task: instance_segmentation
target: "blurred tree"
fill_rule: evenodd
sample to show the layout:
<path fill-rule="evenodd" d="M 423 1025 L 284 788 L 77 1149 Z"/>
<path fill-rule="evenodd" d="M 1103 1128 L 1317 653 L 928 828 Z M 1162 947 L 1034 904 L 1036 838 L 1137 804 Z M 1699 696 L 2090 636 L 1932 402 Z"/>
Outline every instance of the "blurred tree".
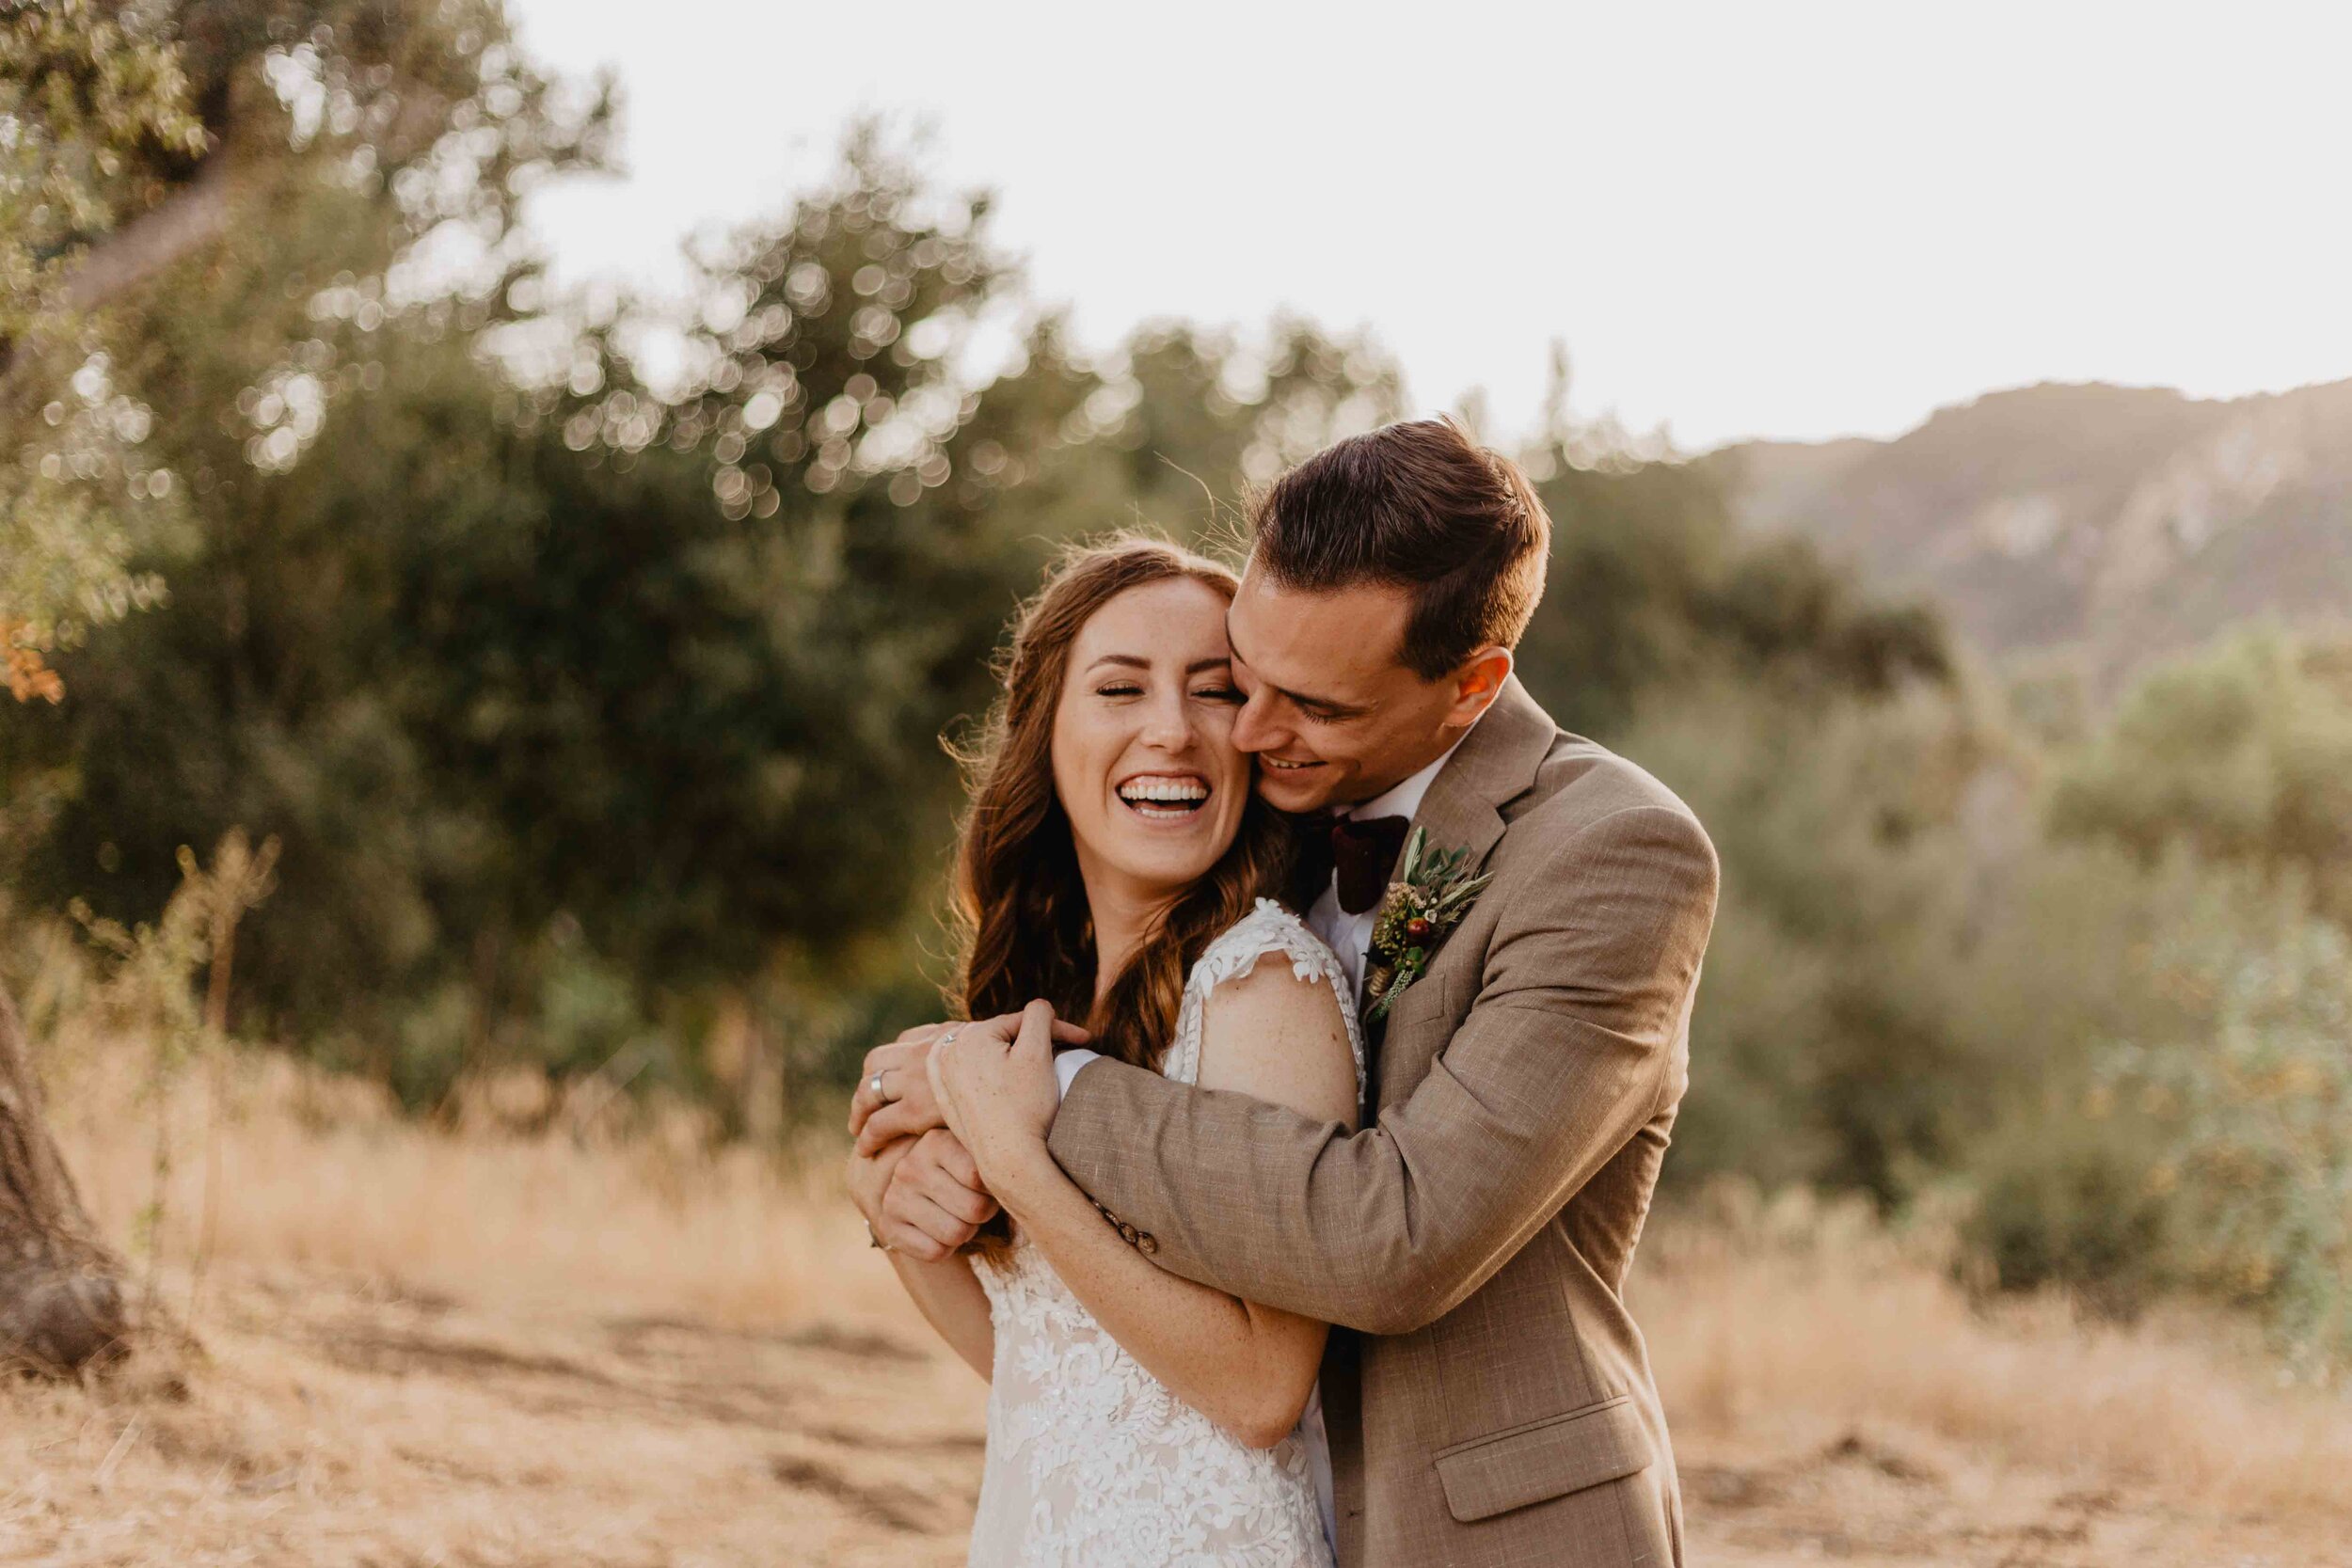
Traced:
<path fill-rule="evenodd" d="M 598 158 L 609 110 L 602 93 L 560 92 L 515 55 L 497 4 L 69 3 L 7 8 L 0 88 L 7 98 L 5 315 L 0 315 L 0 414 L 21 460 L 0 478 L 0 636 L 19 694 L 62 695 L 44 657 L 88 624 L 160 595 L 159 570 L 203 559 L 230 563 L 230 619 L 243 618 L 239 478 L 290 467 L 332 404 L 379 375 L 348 356 L 405 296 L 461 318 L 506 310 L 506 290 L 530 280 L 512 239 L 514 207 L 537 174 Z M 124 717 L 167 721 L 107 734 L 129 757 L 178 756 L 198 717 L 169 708 L 170 693 L 218 696 L 217 671 L 160 661 L 142 670 L 167 698 L 151 712 L 25 715 L 6 738 L 0 862 L 23 865 L 87 790 L 72 740 Z M 158 794 L 134 792 L 133 834 L 178 808 Z M 85 844 L 75 879 L 119 862 L 103 831 L 96 851 Z M 218 752 L 200 746 L 188 762 L 199 769 Z"/>
<path fill-rule="evenodd" d="M 2307 879 L 2323 912 L 2352 926 L 2352 646 L 2308 645 L 2273 627 L 2257 627 L 2153 673 L 2126 699 L 2107 729 L 2064 765 L 2051 805 L 2052 829 L 2062 836 L 2108 838 L 2151 858 L 2178 843 L 2212 858 Z"/>
<path fill-rule="evenodd" d="M 106 237 L 143 227 L 176 172 L 194 164 L 207 144 L 176 55 L 156 17 L 135 10 L 117 19 L 87 0 L 8 8 L 0 23 L 0 437 L 12 456 L 0 474 L 0 676 L 17 701 L 63 695 L 44 655 L 87 627 L 153 600 L 158 585 L 124 564 L 169 495 L 171 475 L 151 468 L 140 451 L 152 411 L 117 387 L 91 309 L 103 303 Z"/>
<path fill-rule="evenodd" d="M 98 301 L 87 285 L 90 240 L 151 207 L 159 196 L 152 167 L 194 158 L 203 146 L 175 55 L 145 15 L 110 22 L 90 5 L 72 0 L 51 8 L 11 8 L 0 23 L 0 435 L 15 456 L 0 473 L 0 672 L 14 699 L 59 701 L 63 688 L 45 657 L 87 626 L 153 599 L 155 584 L 124 565 L 151 496 L 137 449 L 151 420 L 147 408 L 115 390 L 85 310 Z M 41 1096 L 13 1003 L 0 992 L 0 1356 L 53 1368 L 76 1366 L 119 1339 L 125 1325 L 119 1261 L 97 1241 L 40 1114 Z"/>
<path fill-rule="evenodd" d="M 951 816 L 953 772 L 934 737 L 986 696 L 986 652 L 1038 565 L 1069 474 L 1065 431 L 1099 384 L 1062 353 L 1055 323 L 1038 324 L 1016 371 L 979 389 L 961 378 L 962 340 L 1009 279 L 985 240 L 985 201 L 939 194 L 861 135 L 831 184 L 706 260 L 694 382 L 666 402 L 637 376 L 608 323 L 580 334 L 549 384 L 516 386 L 460 311 L 428 302 L 360 325 L 362 391 L 324 412 L 290 463 L 221 442 L 217 420 L 171 425 L 160 438 L 186 441 L 203 543 L 172 561 L 176 608 L 75 657 L 76 703 L 14 733 L 16 769 L 68 777 L 21 866 L 24 883 L 53 902 L 89 885 L 106 908 L 151 908 L 172 847 L 241 822 L 283 838 L 282 890 L 242 941 L 241 998 L 330 1058 L 365 1066 L 427 1103 L 470 1065 L 520 1052 L 562 1072 L 591 1069 L 627 1043 L 749 1019 L 755 1053 L 776 1059 L 778 1022 L 858 990 L 855 967 L 925 884 Z M 148 326 L 151 363 L 203 381 L 254 291 L 278 286 L 259 270 Z M 336 282 L 326 311 L 367 294 Z"/>
<path fill-rule="evenodd" d="M 2038 760 L 1990 714 L 1929 688 L 1889 703 L 1848 695 L 1824 706 L 1776 698 L 1769 685 L 1731 680 L 1655 694 L 1619 738 L 1626 751 L 1684 795 L 1706 823 L 1727 870 L 1692 1035 L 1693 1071 L 1667 1178 L 1680 1187 L 1719 1173 L 1863 1191 L 1890 1211 L 1955 1181 L 1980 1196 L 1983 1221 L 1972 1234 L 1999 1262 L 2006 1284 L 2062 1278 L 2119 1306 L 2139 1299 L 2162 1274 L 2116 1275 L 2097 1259 L 2130 1258 L 2143 1216 L 2106 1199 L 2130 1182 L 2114 1165 L 2125 1130 L 2089 1126 L 2080 1110 L 2092 1062 L 2106 1040 L 2177 1037 L 2196 1025 L 2180 994 L 2151 969 L 2150 955 L 2229 932 L 2252 950 L 2304 914 L 2296 890 L 2176 848 L 2148 864 L 2112 843 L 2052 841 L 2042 834 L 2033 783 Z"/>
<path fill-rule="evenodd" d="M 778 1027 L 855 987 L 855 961 L 880 933 L 895 931 L 946 837 L 955 782 L 935 737 L 985 699 L 987 653 L 1049 543 L 1031 534 L 1053 505 L 1062 432 L 1097 383 L 1062 356 L 1051 323 L 1030 334 L 1019 369 L 979 388 L 959 371 L 965 337 L 1010 279 L 987 241 L 985 198 L 946 197 L 861 129 L 832 182 L 703 260 L 696 380 L 664 404 L 612 352 L 573 375 L 562 403 L 526 420 L 512 444 L 543 518 L 526 532 L 501 521 L 415 559 L 397 638 L 402 662 L 443 687 L 415 722 L 435 776 L 466 783 L 512 860 L 494 881 L 508 901 L 493 928 L 527 932 L 564 917 L 650 996 L 723 993 L 718 1015 L 747 1022 L 750 1079 L 785 1048 Z"/>
<path fill-rule="evenodd" d="M 1108 489 L 1127 515 L 1104 517 L 1102 526 L 1139 519 L 1193 540 L 1231 541 L 1248 494 L 1332 441 L 1400 418 L 1404 412 L 1402 373 L 1391 356 L 1366 337 L 1336 338 L 1302 318 L 1277 317 L 1258 343 L 1182 323 L 1152 323 L 1137 329 L 1122 347 L 1104 403 L 1118 411 L 1102 442 Z"/>
<path fill-rule="evenodd" d="M 1670 691 L 1725 677 L 1756 684 L 1759 699 L 1771 693 L 1818 704 L 1846 693 L 1885 696 L 1912 682 L 1947 685 L 1954 674 L 1953 657 L 1941 623 L 1923 607 L 1877 603 L 1800 540 L 1754 540 L 1739 534 L 1714 472 L 1700 466 L 1643 456 L 1555 415 L 1550 434 L 1523 456 L 1555 528 L 1547 592 L 1520 649 L 1523 678 L 1570 727 L 1605 738 L 1624 728 L 1645 703 Z"/>
<path fill-rule="evenodd" d="M 98 1237 L 44 1120 L 42 1097 L 16 1008 L 5 990 L 0 990 L 0 1367 L 56 1371 L 76 1368 L 119 1345 L 128 1325 L 121 1262 Z"/>
<path fill-rule="evenodd" d="M 2153 1157 L 2134 1172 L 2142 1193 L 2162 1201 L 2169 1262 L 2187 1282 L 2262 1312 L 2291 1358 L 2324 1381 L 2352 1362 L 2352 942 L 2328 921 L 2308 921 L 2278 939 L 2249 945 L 2228 931 L 2209 933 L 2159 959 L 2159 982 L 2192 998 L 2198 1026 L 2169 1037 L 2118 1046 L 2106 1058 L 2091 1114 L 2107 1117 L 2120 1101 L 2156 1131 Z"/>
<path fill-rule="evenodd" d="M 126 562 L 170 484 L 144 464 L 140 444 L 152 420 L 146 406 L 116 389 L 87 310 L 103 300 L 93 287 L 92 241 L 155 207 L 166 172 L 193 160 L 204 147 L 176 55 L 151 16 L 135 11 L 119 19 L 82 0 L 0 11 L 0 436 L 12 457 L 0 470 L 0 682 L 17 701 L 59 701 L 64 691 L 46 657 L 87 627 L 153 600 L 156 585 Z M 120 1263 L 97 1239 L 41 1115 L 41 1095 L 13 1002 L 0 990 L 0 1360 L 56 1370 L 76 1367 L 119 1341 L 126 1326 Z M 0 844 L 11 830 L 0 802 Z"/>
<path fill-rule="evenodd" d="M 238 412 L 272 411 L 251 434 L 260 458 L 283 465 L 337 390 L 333 334 L 317 332 L 314 287 L 341 267 L 350 287 L 382 276 L 397 256 L 455 259 L 475 301 L 493 299 L 523 273 L 510 240 L 514 206 L 539 174 L 599 157 L 610 115 L 602 94 L 564 99 L 514 54 L 497 0 L 255 4 L 246 0 L 63 0 L 57 5 L 9 7 L 0 21 L 0 109 L 14 131 L 0 156 L 0 428 L 19 457 L 0 482 L 0 639 L 18 694 L 57 691 L 40 673 L 41 651 L 157 594 L 159 580 L 124 564 L 171 520 L 184 477 L 151 458 L 151 369 L 124 359 L 138 338 L 138 302 L 161 277 L 192 261 L 267 266 L 278 290 L 247 293 L 237 343 L 262 373 L 299 339 L 304 363 L 282 365 Z M 203 388 L 172 382 L 173 406 Z"/>

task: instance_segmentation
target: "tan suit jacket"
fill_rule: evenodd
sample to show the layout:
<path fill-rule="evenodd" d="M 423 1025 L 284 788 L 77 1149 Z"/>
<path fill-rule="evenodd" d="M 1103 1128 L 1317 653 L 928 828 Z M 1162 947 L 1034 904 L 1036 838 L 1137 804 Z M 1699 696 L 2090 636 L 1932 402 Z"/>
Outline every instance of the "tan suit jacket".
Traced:
<path fill-rule="evenodd" d="M 1688 1022 L 1715 905 L 1719 868 L 1710 843 L 1688 807 L 1648 774 L 1594 743 L 1564 734 L 1514 679 L 1437 777 L 1417 816 L 1434 849 L 1465 848 L 1495 877 L 1420 980 L 1395 1001 L 1377 1051 L 1372 1093 L 1377 1121 L 1354 1133 L 1240 1095 L 1195 1089 L 1107 1059 L 1078 1072 L 1051 1132 L 1051 1151 L 1134 1243 L 1182 1276 L 1336 1324 L 1323 1370 L 1342 1568 L 1665 1565 L 1682 1562 L 1679 1488 L 1644 1342 L 1620 1294 L 1688 1077 Z"/>

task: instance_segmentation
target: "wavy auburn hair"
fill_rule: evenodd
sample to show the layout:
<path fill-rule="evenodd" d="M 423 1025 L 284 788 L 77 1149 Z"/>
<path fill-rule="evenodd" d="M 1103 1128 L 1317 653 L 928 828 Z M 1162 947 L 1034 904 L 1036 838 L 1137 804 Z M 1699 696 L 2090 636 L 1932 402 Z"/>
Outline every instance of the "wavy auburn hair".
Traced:
<path fill-rule="evenodd" d="M 968 1019 L 1010 1013 L 1041 996 L 1061 1018 L 1084 1021 L 1102 1053 L 1155 1070 L 1175 1028 L 1186 974 L 1211 941 L 1281 886 L 1289 841 L 1279 816 L 1251 793 L 1233 842 L 1207 874 L 1176 896 L 1098 1000 L 1094 930 L 1068 817 L 1057 800 L 1050 745 L 1074 641 L 1084 626 L 1107 603 L 1132 589 L 1178 578 L 1199 581 L 1230 602 L 1239 587 L 1233 572 L 1212 561 L 1151 537 L 1122 535 L 1066 553 L 1019 614 L 995 667 L 1001 691 L 976 746 L 957 752 L 966 770 L 971 803 L 961 826 L 952 890 L 960 962 L 949 1001 Z"/>

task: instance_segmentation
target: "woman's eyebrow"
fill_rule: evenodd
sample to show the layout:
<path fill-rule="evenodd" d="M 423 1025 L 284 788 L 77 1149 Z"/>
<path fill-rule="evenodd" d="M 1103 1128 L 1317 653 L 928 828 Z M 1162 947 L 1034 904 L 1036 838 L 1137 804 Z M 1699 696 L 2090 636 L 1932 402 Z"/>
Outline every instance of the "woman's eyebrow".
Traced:
<path fill-rule="evenodd" d="M 1107 654 L 1099 657 L 1089 666 L 1089 670 L 1104 665 L 1112 665 L 1147 671 L 1152 667 L 1149 659 L 1139 656 L 1121 654 Z M 1210 657 L 1194 660 L 1184 668 L 1187 675 L 1216 668 L 1230 668 L 1232 660 L 1230 656 L 1216 656 Z"/>

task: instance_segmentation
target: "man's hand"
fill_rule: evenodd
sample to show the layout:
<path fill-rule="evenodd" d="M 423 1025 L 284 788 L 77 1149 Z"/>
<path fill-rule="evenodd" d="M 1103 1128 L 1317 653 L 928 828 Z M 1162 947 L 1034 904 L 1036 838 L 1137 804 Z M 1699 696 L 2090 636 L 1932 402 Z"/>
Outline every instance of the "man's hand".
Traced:
<path fill-rule="evenodd" d="M 929 1056 L 933 1044 L 945 1036 L 992 1039 L 1000 1047 L 1009 1046 L 1019 1034 L 1023 1014 L 1009 1014 L 977 1022 L 918 1025 L 904 1032 L 894 1041 L 875 1048 L 867 1053 L 850 1108 L 849 1125 L 860 1155 L 872 1155 L 896 1139 L 914 1136 L 946 1124 L 928 1074 Z M 1087 1044 L 1091 1034 L 1076 1024 L 1055 1021 L 1052 1038 L 1061 1044 Z"/>
<path fill-rule="evenodd" d="M 883 1245 L 921 1261 L 942 1260 L 970 1240 L 999 1208 L 982 1184 L 973 1159 L 952 1133 L 940 1127 L 885 1150 L 882 1158 L 896 1159 L 876 1214 L 867 1215 Z"/>
<path fill-rule="evenodd" d="M 1045 1154 L 1045 1139 L 1058 1104 L 1058 1091 L 1052 1063 L 1053 1008 L 1041 999 L 1011 1022 L 1014 1029 L 977 1028 L 954 1032 L 932 1046 L 928 1066 L 933 1094 L 946 1113 L 947 1124 L 998 1196 L 1013 1196 L 1012 1184 L 1038 1161 L 1051 1162 Z"/>

